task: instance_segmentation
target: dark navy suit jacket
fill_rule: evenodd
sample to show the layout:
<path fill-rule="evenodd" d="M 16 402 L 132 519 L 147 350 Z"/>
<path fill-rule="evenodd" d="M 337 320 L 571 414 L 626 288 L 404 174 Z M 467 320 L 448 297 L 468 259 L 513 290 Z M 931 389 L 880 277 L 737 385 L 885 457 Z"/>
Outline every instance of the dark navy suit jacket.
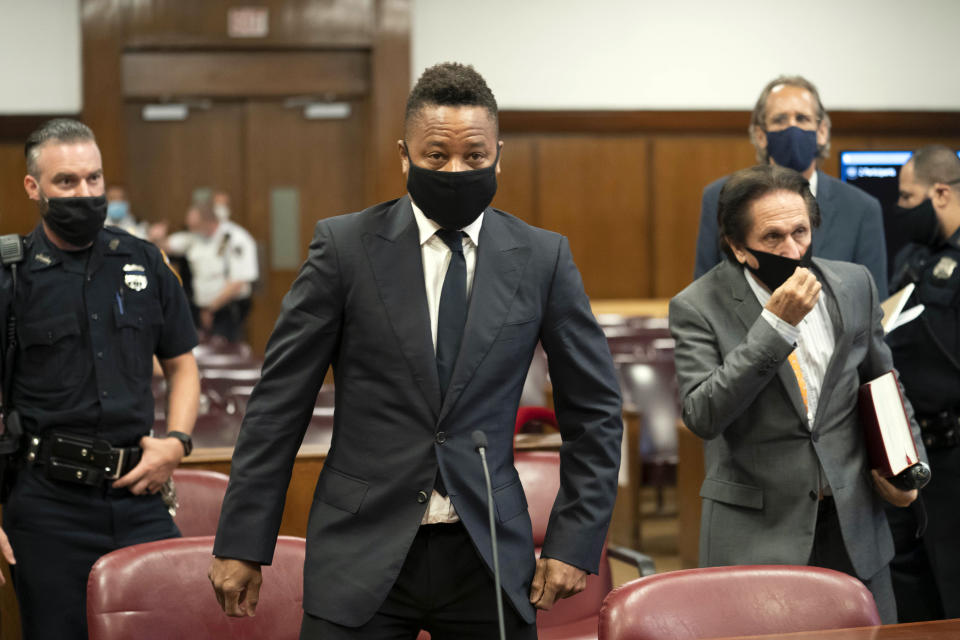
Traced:
<path fill-rule="evenodd" d="M 818 171 L 817 201 L 821 211 L 821 225 L 813 233 L 813 254 L 818 257 L 857 263 L 867 267 L 874 279 L 881 301 L 887 297 L 887 262 L 882 211 L 879 203 L 874 197 L 859 189 Z M 694 277 L 698 278 L 722 261 L 723 257 L 719 246 L 717 218 L 719 194 L 729 175 L 710 183 L 703 192 Z"/>
<path fill-rule="evenodd" d="M 399 572 L 426 509 L 417 494 L 432 492 L 438 467 L 451 500 L 483 560 L 492 567 L 484 481 L 470 433 L 479 429 L 487 434 L 505 594 L 522 617 L 532 623 L 536 613 L 527 599 L 535 565 L 531 526 L 522 486 L 513 464 L 513 425 L 524 381 L 538 339 L 547 352 L 557 414 L 564 443 L 561 449 L 561 488 L 551 515 L 542 554 L 596 573 L 616 492 L 622 430 L 619 388 L 606 339 L 596 323 L 565 237 L 532 227 L 500 210 L 486 209 L 478 243 L 477 263 L 462 346 L 445 399 L 441 399 L 427 306 L 418 231 L 408 196 L 360 212 L 318 222 L 308 257 L 289 293 L 267 348 L 262 378 L 252 394 L 236 447 L 214 551 L 215 555 L 269 563 L 272 557 L 292 467 L 328 365 L 334 367 L 336 408 L 331 448 L 319 478 L 309 519 L 303 606 L 308 613 L 350 627 L 367 622 L 383 602 Z"/>

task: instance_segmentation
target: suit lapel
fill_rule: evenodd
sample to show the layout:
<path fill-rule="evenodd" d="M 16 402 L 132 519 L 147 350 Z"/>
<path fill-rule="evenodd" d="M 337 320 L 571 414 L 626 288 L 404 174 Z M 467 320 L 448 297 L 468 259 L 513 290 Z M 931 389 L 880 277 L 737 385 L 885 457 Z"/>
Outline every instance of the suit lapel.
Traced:
<path fill-rule="evenodd" d="M 762 310 L 756 296 L 750 288 L 742 268 L 725 262 L 729 273 L 728 277 L 731 282 L 731 296 L 736 300 L 735 311 L 743 324 L 745 330 L 744 335 L 756 321 Z M 794 409 L 805 425 L 808 423 L 807 413 L 795 374 L 789 361 L 784 361 L 778 369 L 778 376 L 789 398 Z"/>
<path fill-rule="evenodd" d="M 436 418 L 440 410 L 440 391 L 425 288 L 419 233 L 408 197 L 403 197 L 385 214 L 386 219 L 377 232 L 363 235 L 364 247 L 376 281 L 381 300 L 401 350 L 412 371 L 414 379 Z"/>
<path fill-rule="evenodd" d="M 813 237 L 814 251 L 817 252 L 818 248 L 822 248 L 823 242 L 823 238 L 830 237 L 835 231 L 833 228 L 836 217 L 829 214 L 834 210 L 832 205 L 833 193 L 831 183 L 823 172 L 817 171 L 817 193 L 816 198 L 821 216 L 821 223 L 819 227 L 814 230 Z"/>
<path fill-rule="evenodd" d="M 834 350 L 824 376 L 821 388 L 815 424 L 819 424 L 818 418 L 825 409 L 845 362 L 852 338 L 849 332 L 845 330 L 844 318 L 852 318 L 854 313 L 853 302 L 838 273 L 815 257 L 815 264 L 819 272 L 825 289 L 829 294 L 826 300 L 826 304 L 833 326 L 835 338 Z"/>
<path fill-rule="evenodd" d="M 493 343 L 505 321 L 530 254 L 530 247 L 518 243 L 509 232 L 501 218 L 488 207 L 485 213 L 477 247 L 477 258 L 463 340 L 439 417 L 441 422 L 449 412 L 471 379 Z"/>

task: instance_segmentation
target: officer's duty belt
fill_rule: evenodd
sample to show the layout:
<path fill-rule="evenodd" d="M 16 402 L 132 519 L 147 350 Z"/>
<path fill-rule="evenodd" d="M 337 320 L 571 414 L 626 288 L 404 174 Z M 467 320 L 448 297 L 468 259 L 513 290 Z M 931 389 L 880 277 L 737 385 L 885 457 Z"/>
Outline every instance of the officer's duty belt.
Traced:
<path fill-rule="evenodd" d="M 960 445 L 960 413 L 953 411 L 946 411 L 936 414 L 918 415 L 917 420 L 921 428 L 921 433 L 924 444 L 927 449 L 934 450 L 950 448 Z"/>
<path fill-rule="evenodd" d="M 26 461 L 28 465 L 42 465 L 47 478 L 90 486 L 101 486 L 124 475 L 138 463 L 142 454 L 140 447 L 114 447 L 104 440 L 60 433 L 52 433 L 45 436 L 27 435 Z"/>

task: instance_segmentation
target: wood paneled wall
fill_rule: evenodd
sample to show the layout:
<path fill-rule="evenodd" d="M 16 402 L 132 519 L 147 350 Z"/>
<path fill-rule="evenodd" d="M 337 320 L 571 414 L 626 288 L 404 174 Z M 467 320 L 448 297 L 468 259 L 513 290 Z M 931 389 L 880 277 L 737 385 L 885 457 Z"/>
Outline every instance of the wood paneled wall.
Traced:
<path fill-rule="evenodd" d="M 534 112 L 503 111 L 500 118 L 504 148 L 499 192 L 494 204 L 530 222 L 566 234 L 592 298 L 659 298 L 672 296 L 691 280 L 702 188 L 711 181 L 755 161 L 746 133 L 747 111 Z M 137 96 L 148 97 L 159 89 L 135 65 L 197 52 L 218 52 L 226 56 L 282 56 L 292 51 L 345 55 L 359 71 L 342 76 L 344 93 L 357 93 L 365 125 L 360 139 L 365 175 L 356 186 L 366 204 L 388 199 L 404 192 L 394 143 L 402 134 L 403 105 L 409 86 L 409 0 L 266 0 L 256 3 L 270 11 L 270 36 L 255 41 L 229 38 L 225 33 L 226 17 L 233 0 L 149 0 L 133 3 L 123 0 L 82 0 L 84 85 L 84 120 L 96 130 L 110 181 L 130 183 L 129 105 Z M 913 148 L 933 140 L 960 147 L 960 113 L 833 112 L 833 153 L 822 168 L 836 176 L 838 151 L 851 148 Z M 37 212 L 22 194 L 22 141 L 28 129 L 4 126 L 11 119 L 0 116 L 0 229 L 24 232 L 34 225 Z M 156 219 L 150 203 L 134 203 L 134 209 Z M 243 185 L 225 184 L 242 201 Z M 172 173 L 158 167 L 157 182 Z M 241 209 L 240 221 L 255 225 Z"/>
<path fill-rule="evenodd" d="M 690 282 L 692 274 L 702 188 L 711 181 L 754 162 L 754 151 L 746 137 L 747 112 L 684 112 L 613 114 L 574 113 L 538 115 L 503 111 L 500 130 L 505 144 L 501 160 L 502 172 L 495 205 L 533 224 L 566 234 L 592 298 L 659 298 L 672 296 Z M 960 113 L 907 114 L 835 112 L 831 155 L 822 165 L 827 174 L 838 175 L 840 151 L 848 149 L 913 149 L 936 141 L 960 149 Z M 41 119 L 0 118 L 0 232 L 27 232 L 36 222 L 36 210 L 23 193 L 23 139 Z M 367 153 L 368 180 L 362 187 L 369 204 L 404 192 L 394 143 L 402 130 L 402 118 L 392 125 L 388 123 L 389 112 L 401 115 L 405 91 L 395 81 L 389 89 L 390 99 L 372 104 L 368 109 L 383 112 L 375 121 L 381 140 L 370 143 L 376 152 Z M 103 153 L 110 177 L 128 172 L 119 170 L 117 157 L 126 157 L 126 148 Z M 112 132 L 123 128 L 111 125 L 96 129 L 102 147 L 109 146 Z M 682 130 L 681 121 L 688 121 L 691 131 Z M 158 171 L 157 180 L 163 180 L 164 171 Z"/>
<path fill-rule="evenodd" d="M 755 162 L 755 152 L 746 135 L 749 112 L 505 112 L 500 113 L 501 135 L 505 143 L 501 159 L 500 187 L 494 205 L 535 224 L 567 235 L 591 298 L 670 298 L 692 280 L 702 189 L 716 179 Z M 935 141 L 960 149 L 960 113 L 882 113 L 834 112 L 831 156 L 821 166 L 827 174 L 838 175 L 839 151 L 851 149 L 913 149 Z"/>

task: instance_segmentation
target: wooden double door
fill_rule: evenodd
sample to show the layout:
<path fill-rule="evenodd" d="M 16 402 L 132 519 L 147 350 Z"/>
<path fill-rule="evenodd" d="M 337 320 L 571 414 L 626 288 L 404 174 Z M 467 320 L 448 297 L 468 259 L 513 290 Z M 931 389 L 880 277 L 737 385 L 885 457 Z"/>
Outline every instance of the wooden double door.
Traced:
<path fill-rule="evenodd" d="M 246 228 L 258 242 L 260 252 L 261 280 L 255 290 L 247 337 L 256 352 L 261 354 L 280 310 L 281 302 L 305 256 L 317 220 L 363 208 L 367 204 L 365 178 L 365 101 L 349 102 L 349 116 L 308 120 L 301 101 L 242 99 L 193 103 L 185 120 L 169 121 L 144 120 L 142 103 L 128 102 L 125 106 L 128 190 L 134 214 L 151 222 L 169 221 L 171 231 L 182 228 L 186 210 L 194 198 L 206 189 L 224 189 L 231 197 L 232 220 Z M 397 163 L 397 189 L 403 188 Z"/>

